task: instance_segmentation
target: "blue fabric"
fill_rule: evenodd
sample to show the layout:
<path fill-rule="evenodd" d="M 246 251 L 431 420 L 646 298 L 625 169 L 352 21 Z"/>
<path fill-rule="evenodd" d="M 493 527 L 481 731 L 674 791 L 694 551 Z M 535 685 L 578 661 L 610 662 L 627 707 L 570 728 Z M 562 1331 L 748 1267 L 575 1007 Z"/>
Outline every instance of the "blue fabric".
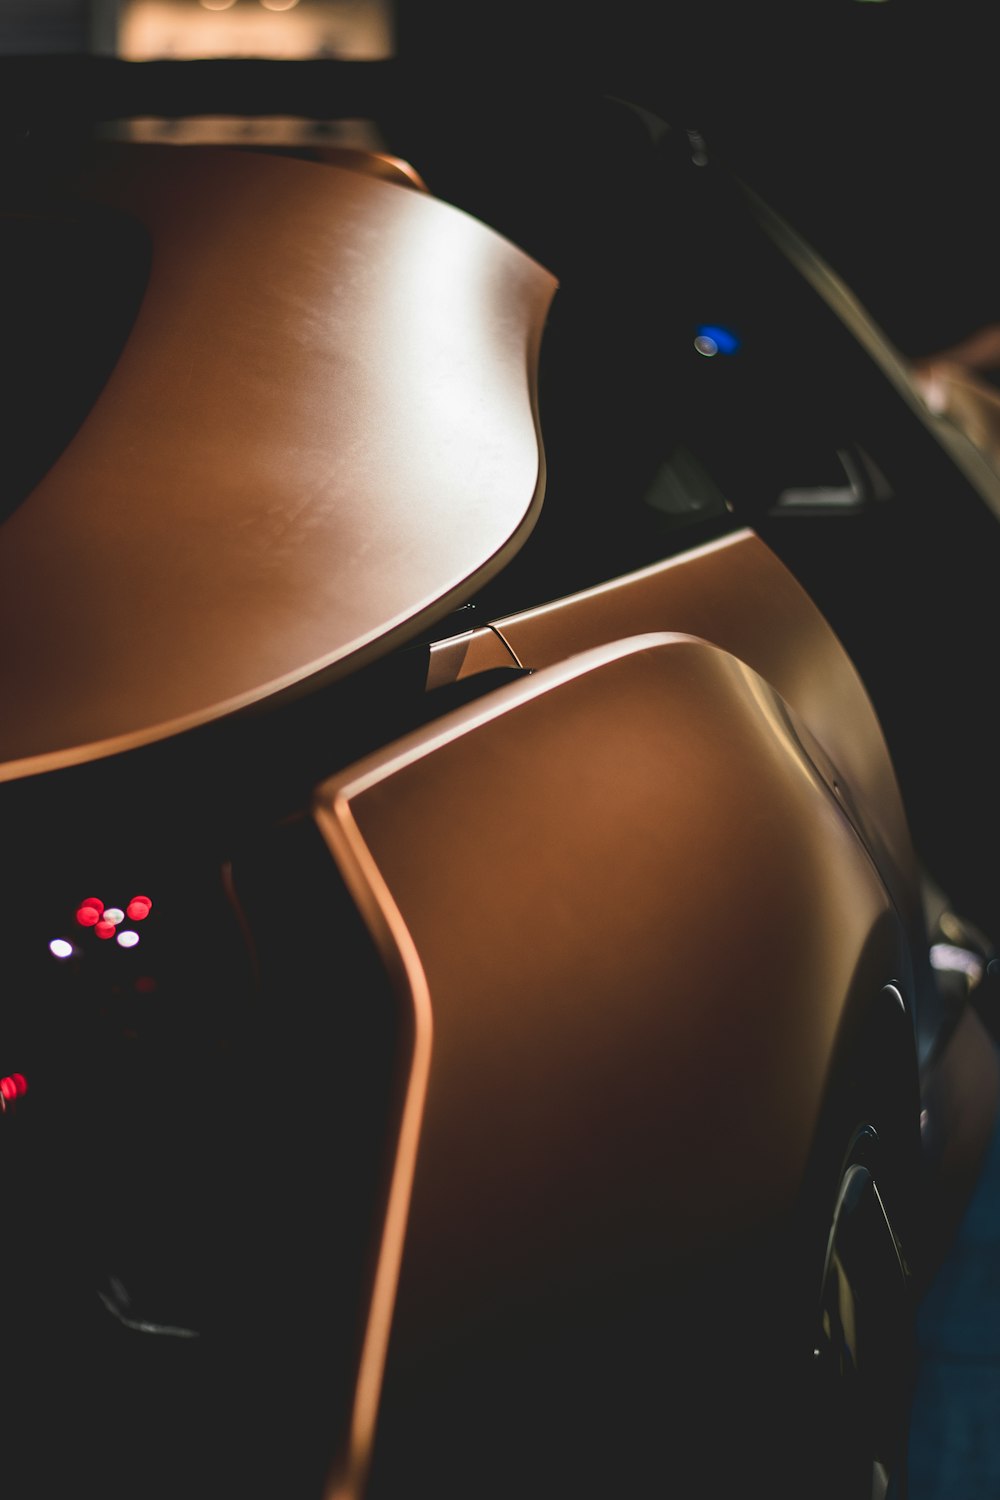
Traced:
<path fill-rule="evenodd" d="M 924 1298 L 918 1316 L 919 1363 L 912 1417 L 909 1457 L 909 1500 L 1000 1500 L 1000 1124 L 998 1120 L 975 1193 L 966 1210 L 951 1250 Z"/>

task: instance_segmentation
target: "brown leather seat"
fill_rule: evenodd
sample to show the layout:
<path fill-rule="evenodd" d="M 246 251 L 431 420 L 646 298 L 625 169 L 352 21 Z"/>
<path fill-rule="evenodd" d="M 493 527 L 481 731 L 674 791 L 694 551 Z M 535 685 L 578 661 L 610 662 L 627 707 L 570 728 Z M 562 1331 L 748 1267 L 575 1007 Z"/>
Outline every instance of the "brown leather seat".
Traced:
<path fill-rule="evenodd" d="M 652 634 L 593 649 L 502 690 L 361 763 L 320 788 L 315 816 L 396 982 L 407 1058 L 394 1166 L 359 1378 L 353 1438 L 331 1493 L 360 1494 L 377 1419 L 371 1494 L 433 1481 L 436 1494 L 558 1493 L 598 1494 L 683 1474 L 731 1399 L 733 1431 L 746 1443 L 763 1442 L 762 1414 L 789 1395 L 789 1375 L 809 1341 L 837 1175 L 855 1120 L 831 1123 L 825 1114 L 845 1035 L 859 1036 L 875 1012 L 899 1033 L 895 1060 L 864 1107 L 885 1113 L 885 1136 L 915 1146 L 916 1073 L 910 1022 L 887 983 L 903 984 L 899 920 L 857 834 L 810 751 L 810 736 L 773 689 L 734 656 L 692 637 Z M 800 1197 L 822 1117 L 836 1167 L 820 1184 L 813 1256 L 795 1260 L 774 1236 Z"/>
<path fill-rule="evenodd" d="M 112 143 L 96 148 L 69 186 L 70 199 L 132 217 L 152 242 L 148 283 L 121 354 L 82 426 L 0 532 L 0 628 L 11 643 L 0 668 L 0 780 L 29 775 L 145 744 L 350 671 L 418 631 L 501 567 L 533 526 L 544 486 L 535 408 L 536 354 L 556 279 L 539 264 L 486 226 L 431 196 L 345 167 L 221 149 Z"/>

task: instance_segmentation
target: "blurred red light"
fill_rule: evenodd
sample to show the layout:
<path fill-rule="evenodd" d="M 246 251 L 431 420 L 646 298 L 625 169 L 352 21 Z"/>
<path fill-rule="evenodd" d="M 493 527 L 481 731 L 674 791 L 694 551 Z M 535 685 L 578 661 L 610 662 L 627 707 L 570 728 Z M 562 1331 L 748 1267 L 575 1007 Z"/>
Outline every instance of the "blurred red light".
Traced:
<path fill-rule="evenodd" d="M 91 905 L 83 905 L 76 911 L 76 919 L 80 926 L 91 927 L 96 925 L 100 920 L 101 912 Z"/>
<path fill-rule="evenodd" d="M 18 1073 L 10 1075 L 11 1079 L 15 1086 L 16 1096 L 23 1096 L 27 1091 L 28 1086 L 24 1075 Z"/>
<path fill-rule="evenodd" d="M 133 896 L 126 907 L 126 913 L 131 921 L 142 921 L 148 916 L 152 903 L 148 897 L 142 896 Z"/>
<path fill-rule="evenodd" d="M 10 1101 L 17 1097 L 18 1091 L 16 1086 L 12 1077 L 5 1077 L 0 1080 L 0 1096 L 6 1101 Z"/>
<path fill-rule="evenodd" d="M 105 940 L 114 936 L 116 931 L 115 924 L 109 921 L 102 920 L 97 922 L 94 928 L 95 935 L 99 938 Z"/>
<path fill-rule="evenodd" d="M 95 897 L 90 897 L 80 902 L 80 908 L 93 908 L 99 914 L 103 913 L 104 909 L 104 905 L 103 901 Z"/>

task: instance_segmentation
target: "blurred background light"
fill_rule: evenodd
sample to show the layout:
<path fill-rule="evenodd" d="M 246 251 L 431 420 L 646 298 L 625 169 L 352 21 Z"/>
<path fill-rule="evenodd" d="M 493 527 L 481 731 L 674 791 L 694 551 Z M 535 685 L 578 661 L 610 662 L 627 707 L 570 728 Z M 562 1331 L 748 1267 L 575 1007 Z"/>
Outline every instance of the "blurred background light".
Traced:
<path fill-rule="evenodd" d="M 700 325 L 696 331 L 695 345 L 701 353 L 731 355 L 739 350 L 741 342 L 736 332 L 719 325 Z M 702 342 L 715 347 L 700 348 Z"/>
<path fill-rule="evenodd" d="M 127 60 L 185 59 L 214 57 L 335 58 L 369 61 L 391 57 L 395 49 L 395 14 L 391 0 L 242 0 L 198 0 L 125 0 L 109 11 L 103 30 L 113 32 L 113 51 Z"/>

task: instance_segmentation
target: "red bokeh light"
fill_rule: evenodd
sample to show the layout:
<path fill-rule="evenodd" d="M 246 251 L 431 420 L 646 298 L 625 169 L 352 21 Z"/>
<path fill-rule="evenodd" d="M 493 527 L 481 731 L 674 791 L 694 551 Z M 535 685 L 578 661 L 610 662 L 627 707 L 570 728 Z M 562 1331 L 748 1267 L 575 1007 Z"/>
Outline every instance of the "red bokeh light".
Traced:
<path fill-rule="evenodd" d="M 145 920 L 148 915 L 152 905 L 151 901 L 147 896 L 137 895 L 130 900 L 126 908 L 126 913 L 130 920 L 134 922 Z"/>
<path fill-rule="evenodd" d="M 27 1092 L 28 1086 L 24 1074 L 16 1073 L 0 1079 L 0 1099 L 7 1102 L 23 1096 Z"/>
<path fill-rule="evenodd" d="M 76 919 L 79 925 L 86 927 L 94 927 L 100 920 L 101 912 L 91 905 L 83 905 L 76 911 Z"/>
<path fill-rule="evenodd" d="M 105 903 L 99 898 L 93 897 L 89 897 L 80 902 L 80 908 L 93 908 L 100 915 L 105 910 Z"/>
<path fill-rule="evenodd" d="M 114 936 L 116 931 L 115 923 L 109 921 L 99 920 L 94 928 L 95 935 L 100 939 L 106 940 Z"/>

